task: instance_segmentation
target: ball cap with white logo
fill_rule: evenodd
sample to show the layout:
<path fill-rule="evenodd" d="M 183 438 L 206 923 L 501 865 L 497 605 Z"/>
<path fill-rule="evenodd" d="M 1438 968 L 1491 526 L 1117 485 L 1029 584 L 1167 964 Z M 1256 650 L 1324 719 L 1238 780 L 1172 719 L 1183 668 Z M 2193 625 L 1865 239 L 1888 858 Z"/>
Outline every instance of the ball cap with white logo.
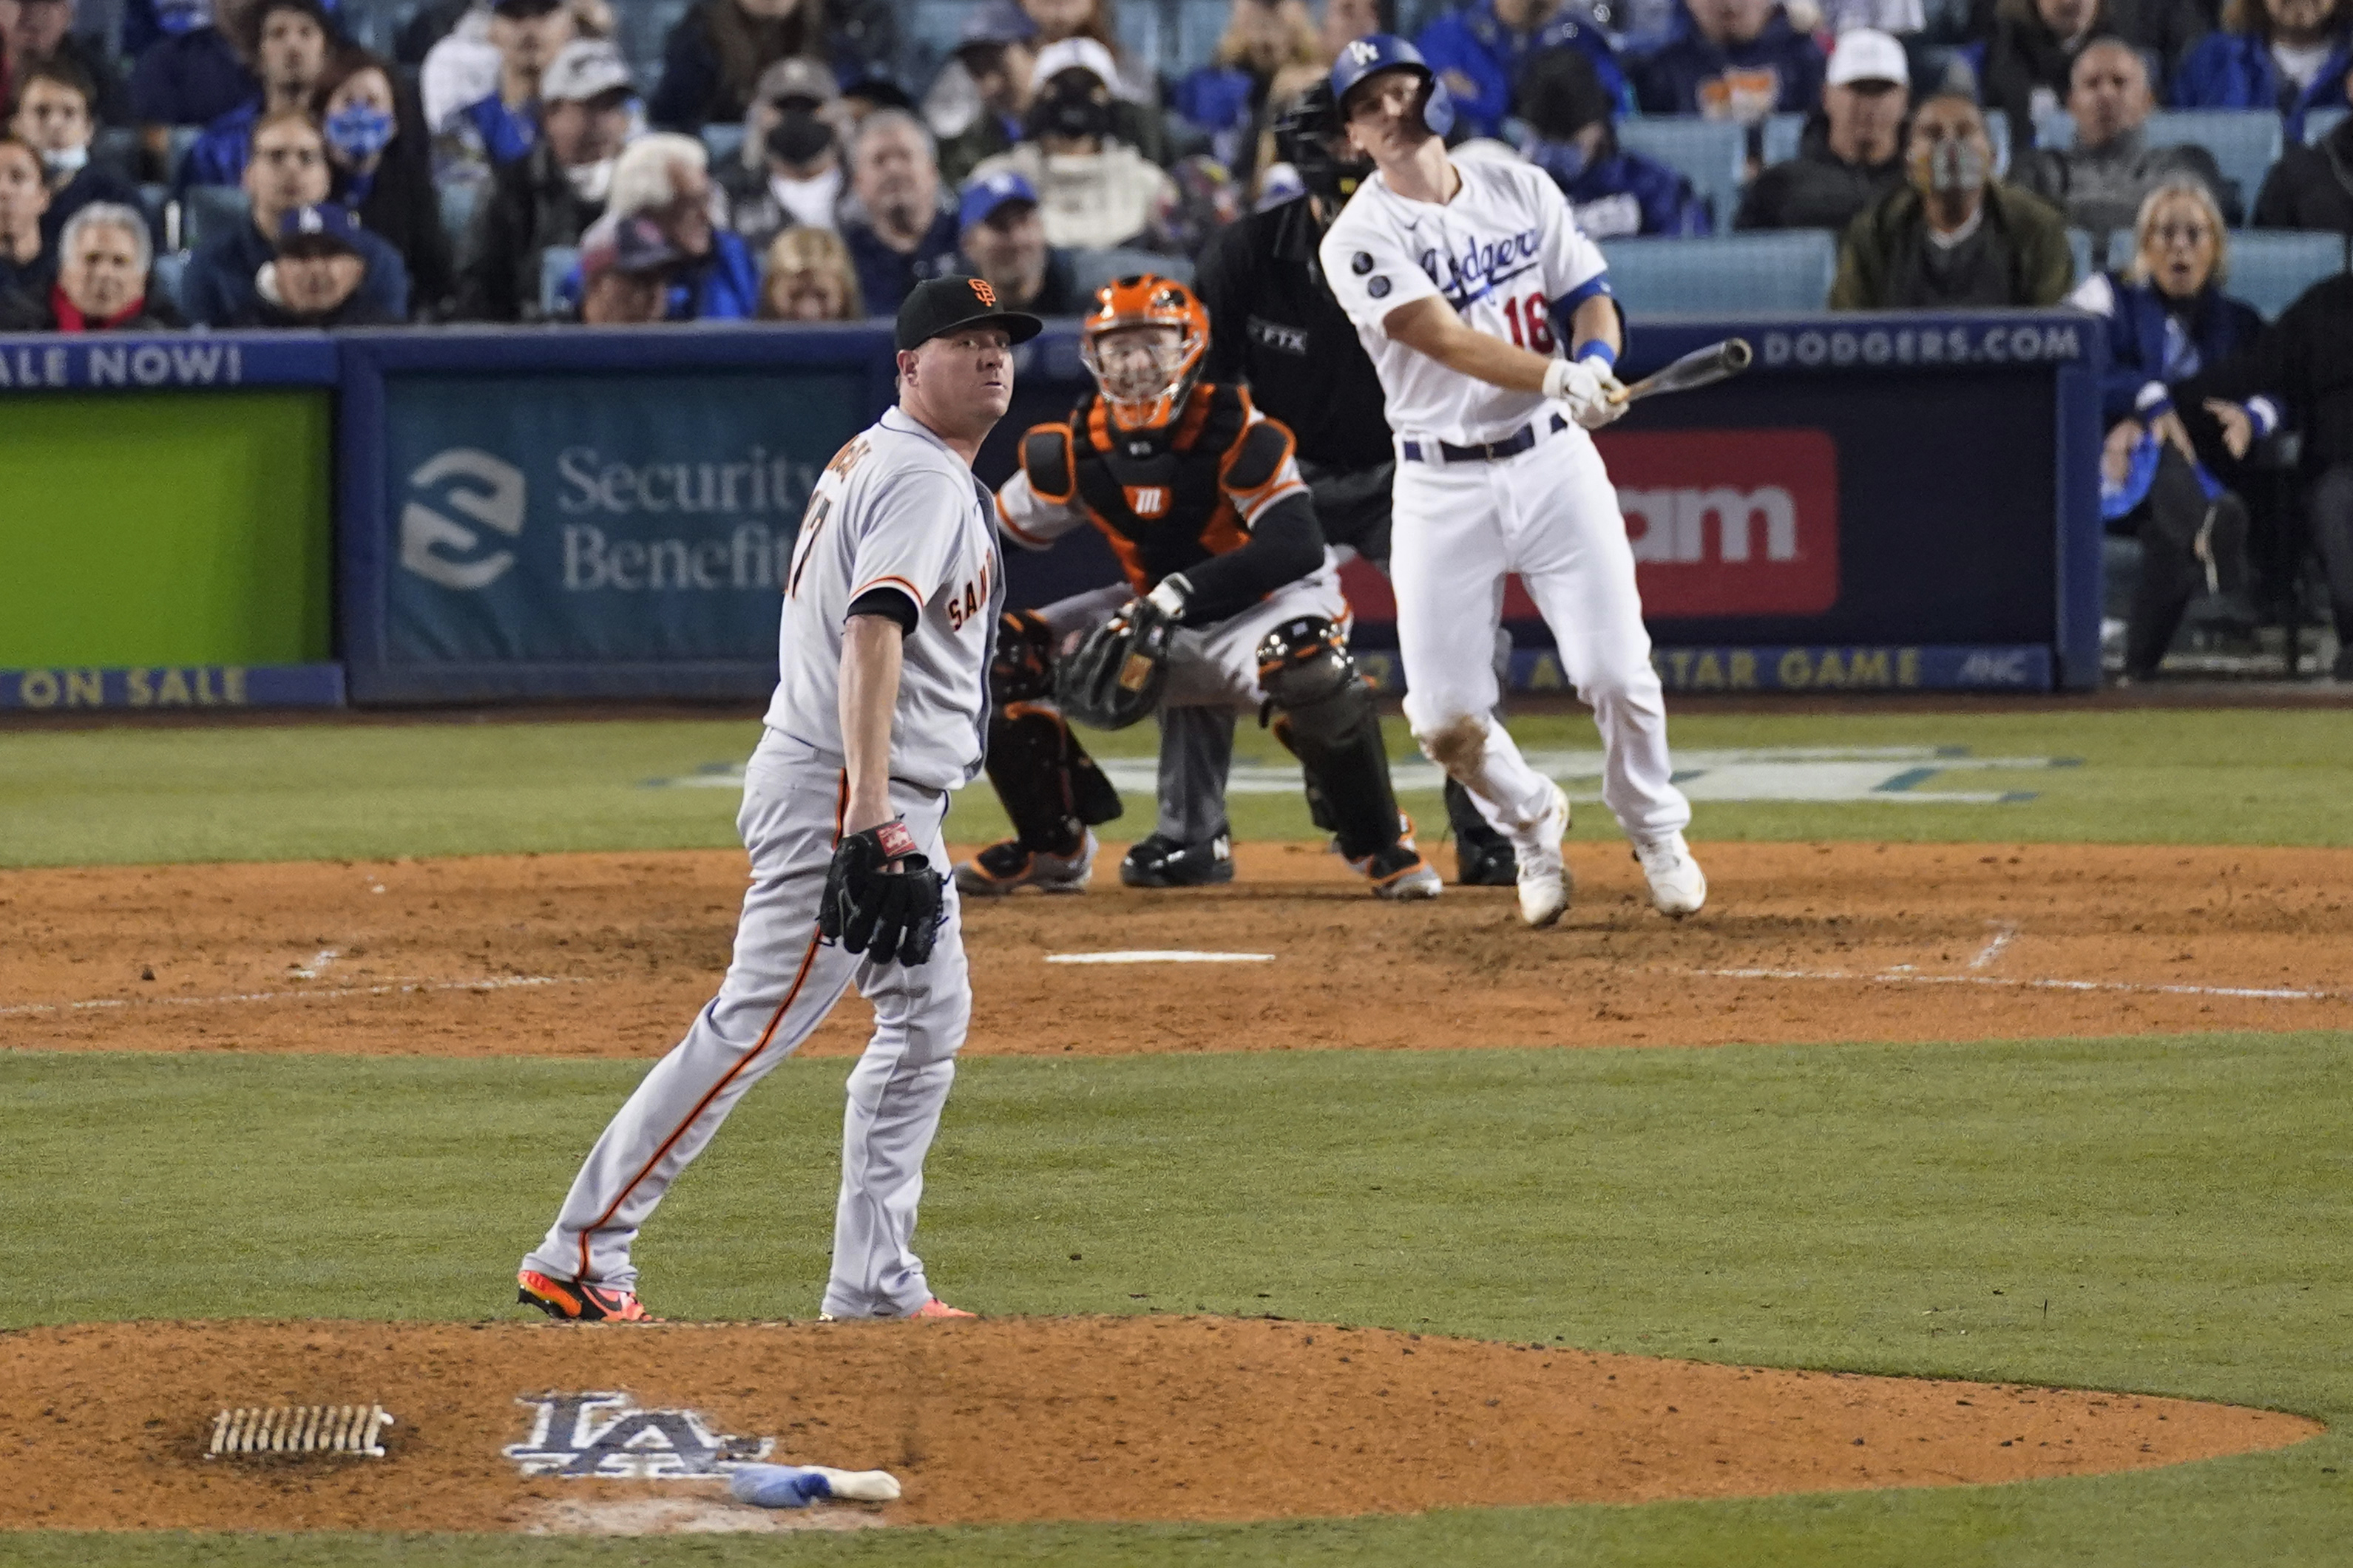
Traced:
<path fill-rule="evenodd" d="M 970 325 L 985 323 L 1004 327 L 1012 342 L 1019 343 L 1036 336 L 1044 325 L 1037 316 L 999 307 L 996 290 L 987 280 L 960 275 L 924 280 L 911 291 L 898 311 L 895 323 L 895 345 L 901 351 L 912 351 L 926 341 Z"/>
<path fill-rule="evenodd" d="M 1890 34 L 1869 28 L 1853 28 L 1841 34 L 1828 63 L 1827 80 L 1831 86 L 1845 86 L 1865 81 L 1886 82 L 1909 87 L 1908 63 L 1902 45 Z"/>
<path fill-rule="evenodd" d="M 336 203 L 320 203 L 295 207 L 283 215 L 279 225 L 278 247 L 281 252 L 314 253 L 333 249 L 357 253 L 360 246 L 356 237 L 362 226 L 355 213 Z"/>
<path fill-rule="evenodd" d="M 616 89 L 635 92 L 632 72 L 617 47 L 607 39 L 579 39 L 566 45 L 547 67 L 539 83 L 542 102 L 587 102 Z"/>

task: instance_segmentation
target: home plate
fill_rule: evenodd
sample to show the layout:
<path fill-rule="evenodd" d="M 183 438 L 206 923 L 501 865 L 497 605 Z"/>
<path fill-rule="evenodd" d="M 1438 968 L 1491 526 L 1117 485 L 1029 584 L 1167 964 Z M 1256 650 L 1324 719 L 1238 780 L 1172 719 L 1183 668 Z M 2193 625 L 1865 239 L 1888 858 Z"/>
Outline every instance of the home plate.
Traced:
<path fill-rule="evenodd" d="M 1046 962 L 1052 963 L 1082 964 L 1108 964 L 1270 962 L 1275 957 L 1271 954 L 1246 952 L 1223 952 L 1179 950 L 1133 950 L 1047 955 Z"/>

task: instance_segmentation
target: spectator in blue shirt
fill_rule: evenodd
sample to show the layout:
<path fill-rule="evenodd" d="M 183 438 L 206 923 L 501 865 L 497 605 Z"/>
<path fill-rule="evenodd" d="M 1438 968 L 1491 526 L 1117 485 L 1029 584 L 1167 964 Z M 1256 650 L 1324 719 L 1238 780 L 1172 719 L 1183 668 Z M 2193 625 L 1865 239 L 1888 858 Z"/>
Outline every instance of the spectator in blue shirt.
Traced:
<path fill-rule="evenodd" d="M 259 85 L 228 35 L 215 23 L 213 0 L 158 0 L 154 13 L 162 36 L 140 54 L 131 79 L 132 115 L 143 127 L 145 145 L 159 168 L 168 149 L 170 127 L 206 125 L 247 101 L 259 91 Z"/>
<path fill-rule="evenodd" d="M 2223 29 L 2205 37 L 2189 51 L 2175 79 L 2173 102 L 2179 108 L 2227 108 L 2277 110 L 2287 116 L 2286 135 L 2291 146 L 2301 141 L 2303 115 L 2312 109 L 2347 107 L 2347 73 L 2353 68 L 2353 5 L 2347 0 L 2230 0 L 2223 12 Z"/>
<path fill-rule="evenodd" d="M 955 213 L 943 206 L 934 144 L 926 127 L 903 110 L 883 110 L 860 121 L 849 144 L 849 205 L 839 228 L 852 258 L 865 307 L 871 315 L 892 317 L 917 281 L 944 273 L 954 264 L 959 238 Z"/>
<path fill-rule="evenodd" d="M 584 251 L 625 240 L 633 246 L 649 223 L 664 242 L 672 258 L 663 263 L 662 321 L 747 320 L 756 316 L 760 295 L 759 266 L 739 235 L 718 227 L 712 218 L 713 194 L 706 149 L 698 138 L 659 132 L 638 138 L 625 148 L 615 163 L 607 215 L 583 241 Z M 584 270 L 576 265 L 565 286 L 567 302 L 583 309 Z M 642 280 L 652 268 L 623 265 L 620 271 Z"/>
<path fill-rule="evenodd" d="M 332 26 L 319 0 L 263 0 L 246 15 L 244 41 L 260 83 L 260 90 L 237 107 L 213 121 L 190 149 L 174 180 L 176 194 L 200 184 L 233 185 L 241 183 L 254 124 L 266 113 L 308 107 L 313 89 L 327 70 Z"/>
<path fill-rule="evenodd" d="M 1179 80 L 1168 104 L 1173 131 L 1207 140 L 1208 154 L 1245 185 L 1254 169 L 1272 83 L 1286 67 L 1321 64 L 1317 26 L 1302 0 L 1235 0 L 1213 63 L 1197 68 Z"/>
<path fill-rule="evenodd" d="M 248 317 L 255 310 L 261 268 L 277 260 L 279 238 L 287 213 L 325 203 L 331 178 L 326 147 L 320 129 L 304 110 L 269 113 L 255 126 L 243 183 L 250 205 L 250 220 L 207 242 L 191 257 L 181 285 L 183 311 L 192 323 L 220 327 Z M 405 321 L 410 285 L 403 258 L 387 242 L 363 228 L 352 237 L 352 247 L 364 263 L 361 289 L 370 317 Z"/>
<path fill-rule="evenodd" d="M 1773 112 L 1809 112 L 1819 100 L 1825 76 L 1825 56 L 1810 37 L 1795 31 L 1778 0 L 1685 0 L 1693 26 L 1637 68 L 1637 92 L 1641 109 L 1647 113 L 1694 115 L 1753 126 Z"/>
<path fill-rule="evenodd" d="M 1537 55 L 1529 63 L 1519 85 L 1523 154 L 1551 175 L 1567 198 L 1579 229 L 1596 239 L 1636 236 L 1685 237 L 1709 234 L 1713 226 L 1708 208 L 1682 174 L 1660 162 L 1620 149 L 1614 133 L 1612 100 L 1590 59 L 1580 51 L 1562 47 Z"/>
<path fill-rule="evenodd" d="M 0 296 L 15 290 L 35 298 L 43 297 L 56 276 L 54 249 L 44 238 L 41 221 L 49 201 L 39 157 L 26 143 L 12 135 L 0 135 Z"/>
<path fill-rule="evenodd" d="M 501 58 L 498 89 L 460 109 L 444 130 L 444 153 L 449 160 L 483 168 L 524 157 L 539 141 L 539 89 L 541 75 L 577 33 L 574 13 L 565 0 L 494 0 L 490 18 L 490 40 Z"/>
<path fill-rule="evenodd" d="M 1632 96 L 1617 57 L 1584 4 L 1570 0 L 1471 0 L 1470 4 L 1437 16 L 1420 30 L 1415 41 L 1431 68 L 1445 81 L 1455 105 L 1458 123 L 1469 136 L 1497 136 L 1514 111 L 1514 88 L 1530 58 L 1541 51 L 1567 47 L 1588 55 L 1618 111 L 1632 108 Z"/>
<path fill-rule="evenodd" d="M 38 156 L 50 199 L 41 225 L 47 248 L 53 252 L 65 224 L 81 208 L 98 202 L 138 207 L 138 191 L 121 171 L 91 162 L 90 148 L 95 130 L 87 79 L 71 61 L 58 58 L 33 67 L 19 79 L 13 130 Z"/>

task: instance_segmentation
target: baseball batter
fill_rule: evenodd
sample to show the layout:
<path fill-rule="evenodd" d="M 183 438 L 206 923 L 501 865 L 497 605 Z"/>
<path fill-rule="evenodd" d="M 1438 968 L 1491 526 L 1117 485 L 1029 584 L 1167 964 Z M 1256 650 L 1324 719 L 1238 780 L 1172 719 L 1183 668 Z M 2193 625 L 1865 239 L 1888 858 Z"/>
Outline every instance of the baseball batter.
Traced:
<path fill-rule="evenodd" d="M 630 1247 L 642 1224 L 745 1091 L 798 1047 L 853 982 L 875 1007 L 876 1031 L 849 1079 L 831 1274 L 821 1310 L 828 1318 L 971 1317 L 936 1300 L 912 1245 L 925 1156 L 938 1125 L 971 1011 L 968 973 L 941 832 L 950 794 L 981 771 L 988 703 L 986 679 L 1003 594 L 992 499 L 970 471 L 975 450 L 1010 403 L 1011 346 L 1040 330 L 1036 318 L 1001 310 L 988 283 L 955 276 L 919 284 L 896 316 L 899 404 L 833 457 L 813 491 L 787 575 L 780 627 L 780 679 L 747 771 L 739 824 L 754 868 L 728 973 L 681 1042 L 648 1074 L 593 1148 L 543 1241 L 522 1261 L 519 1299 L 563 1320 L 645 1321 Z"/>
<path fill-rule="evenodd" d="M 1560 191 L 1540 169 L 1513 162 L 1451 162 L 1441 137 L 1452 119 L 1445 90 L 1409 43 L 1376 34 L 1345 45 L 1330 77 L 1349 142 L 1377 166 L 1320 242 L 1321 268 L 1356 326 L 1380 378 L 1398 456 L 1393 495 L 1393 574 L 1409 723 L 1424 752 L 1471 791 L 1486 818 L 1514 841 L 1521 915 L 1533 927 L 1556 922 L 1569 904 L 1569 879 L 1560 847 L 1570 812 L 1558 785 L 1532 770 L 1491 711 L 1499 692 L 1490 659 L 1507 574 L 1517 572 L 1554 636 L 1566 673 L 1594 712 L 1605 751 L 1603 797 L 1633 843 L 1658 910 L 1679 918 L 1704 905 L 1706 881 L 1683 840 L 1690 805 L 1672 784 L 1661 684 L 1651 665 L 1630 544 L 1611 482 L 1588 433 L 1618 418 L 1625 406 L 1609 399 L 1622 330 L 1599 250 L 1577 230 Z"/>

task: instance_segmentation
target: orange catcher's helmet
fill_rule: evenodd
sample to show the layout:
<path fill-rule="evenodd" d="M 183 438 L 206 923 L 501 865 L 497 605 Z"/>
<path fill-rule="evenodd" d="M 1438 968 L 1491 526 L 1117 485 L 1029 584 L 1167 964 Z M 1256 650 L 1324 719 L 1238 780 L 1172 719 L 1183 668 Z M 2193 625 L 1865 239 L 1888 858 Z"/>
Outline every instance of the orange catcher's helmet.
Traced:
<path fill-rule="evenodd" d="M 1081 357 L 1098 386 L 1119 430 L 1136 431 L 1161 428 L 1178 416 L 1202 372 L 1209 331 L 1208 313 L 1186 285 L 1161 276 L 1145 274 L 1123 277 L 1097 290 L 1092 309 L 1082 321 Z M 1166 332 L 1122 334 L 1137 328 L 1174 329 L 1174 342 Z"/>

